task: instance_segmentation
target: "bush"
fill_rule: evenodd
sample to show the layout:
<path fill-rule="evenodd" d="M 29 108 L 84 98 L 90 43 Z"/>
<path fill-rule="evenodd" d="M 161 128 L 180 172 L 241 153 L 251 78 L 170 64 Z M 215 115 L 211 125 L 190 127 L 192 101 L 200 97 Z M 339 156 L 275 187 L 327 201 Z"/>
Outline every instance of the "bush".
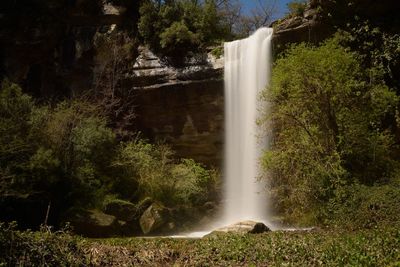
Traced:
<path fill-rule="evenodd" d="M 356 182 L 367 185 L 387 181 L 391 176 L 397 164 L 394 155 L 394 138 L 389 127 L 384 125 L 384 119 L 388 116 L 395 116 L 398 103 L 397 95 L 385 85 L 380 71 L 376 69 L 363 70 L 356 54 L 350 52 L 339 45 L 337 39 L 332 39 L 317 48 L 301 44 L 290 48 L 283 57 L 277 60 L 273 70 L 271 85 L 265 95 L 269 102 L 274 104 L 270 113 L 266 118 L 274 127 L 272 147 L 263 157 L 264 166 L 272 175 L 271 188 L 275 197 L 276 209 L 298 223 L 304 218 L 309 224 L 318 222 L 320 209 L 325 207 L 337 188 L 346 184 L 350 185 Z"/>
<path fill-rule="evenodd" d="M 216 58 L 218 59 L 222 57 L 224 54 L 224 49 L 223 45 L 219 46 L 218 46 L 214 48 L 211 50 L 211 54 Z"/>
<path fill-rule="evenodd" d="M 130 179 L 138 182 L 137 194 L 138 192 L 138 198 L 150 197 L 154 200 L 159 201 L 171 207 L 179 205 L 197 206 L 202 204 L 210 198 L 208 188 L 215 188 L 216 184 L 216 180 L 212 171 L 208 171 L 192 160 L 184 159 L 178 164 L 174 163 L 172 159 L 173 154 L 169 147 L 165 145 L 152 145 L 147 143 L 142 140 L 121 144 L 119 152 L 113 166 L 121 169 L 124 179 Z"/>
<path fill-rule="evenodd" d="M 73 237 L 65 230 L 60 231 L 53 233 L 48 230 L 49 229 L 44 228 L 39 232 L 30 232 L 32 231 L 21 232 L 16 230 L 16 224 L 13 223 L 9 224 L 0 223 L 0 265 L 3 266 L 85 266 L 86 261 L 84 252 L 80 246 L 80 239 Z"/>
<path fill-rule="evenodd" d="M 165 51 L 168 55 L 172 55 L 176 52 L 177 53 L 182 52 L 178 50 L 182 50 L 184 52 L 194 47 L 198 46 L 199 42 L 198 37 L 192 32 L 188 28 L 183 22 L 173 22 L 173 24 L 160 34 L 160 44 L 162 49 L 165 49 Z M 179 54 L 174 55 L 178 56 Z"/>
<path fill-rule="evenodd" d="M 97 109 L 97 107 L 87 102 L 79 101 L 72 101 L 70 102 L 62 102 L 50 111 L 43 129 L 42 130 L 43 141 L 40 146 L 44 146 L 59 163 L 59 168 L 55 170 L 54 176 L 64 185 L 67 192 L 64 192 L 66 198 L 62 201 L 73 205 L 77 204 L 92 205 L 98 201 L 96 199 L 102 187 L 110 181 L 108 173 L 110 166 L 116 141 L 115 135 L 111 129 L 107 127 L 106 120 Z"/>
<path fill-rule="evenodd" d="M 378 27 L 374 27 L 371 23 L 365 21 L 356 23 L 348 24 L 348 27 L 340 32 L 340 40 L 341 44 L 360 54 L 360 60 L 365 67 L 369 68 L 374 67 L 379 69 L 383 74 L 386 84 L 396 90 L 398 95 L 400 91 L 399 85 L 400 81 L 400 76 L 399 72 L 400 68 L 400 34 L 390 34 Z"/>
<path fill-rule="evenodd" d="M 400 213 L 400 191 L 396 185 L 382 185 L 368 186 L 357 184 L 346 186 L 337 189 L 335 193 L 335 197 L 329 201 L 324 219 L 325 219 L 327 224 L 354 229 L 361 228 L 370 228 L 381 227 L 382 224 L 393 225 L 399 221 L 398 216 Z"/>
<path fill-rule="evenodd" d="M 182 159 L 180 163 L 172 167 L 171 173 L 174 178 L 175 190 L 176 190 L 175 197 L 175 202 L 180 203 L 189 204 L 195 206 L 199 206 L 203 204 L 207 201 L 209 197 L 208 193 L 209 185 L 213 182 L 211 175 L 212 174 L 194 161 L 195 160 L 186 159 Z"/>
<path fill-rule="evenodd" d="M 32 125 L 35 121 L 31 120 L 31 115 L 34 108 L 34 102 L 31 97 L 22 93 L 21 89 L 16 85 L 5 80 L 1 83 L 0 96 L 0 169 L 13 174 L 22 174 L 24 169 L 28 167 L 26 163 L 35 151 L 31 148 L 31 144 L 35 142 L 34 137 L 30 131 Z"/>
<path fill-rule="evenodd" d="M 307 6 L 307 0 L 296 0 L 288 3 L 287 5 L 289 12 L 289 16 L 301 16 L 303 15 L 305 10 Z"/>
<path fill-rule="evenodd" d="M 191 52 L 196 52 L 203 51 L 208 46 L 214 44 L 222 39 L 227 35 L 228 29 L 217 10 L 217 3 L 213 0 L 207 0 L 200 4 L 196 1 L 185 0 L 181 1 L 167 1 L 159 3 L 151 0 L 143 1 L 140 10 L 140 20 L 138 24 L 139 32 L 145 43 L 155 52 L 170 59 L 173 64 L 182 64 L 186 56 Z"/>

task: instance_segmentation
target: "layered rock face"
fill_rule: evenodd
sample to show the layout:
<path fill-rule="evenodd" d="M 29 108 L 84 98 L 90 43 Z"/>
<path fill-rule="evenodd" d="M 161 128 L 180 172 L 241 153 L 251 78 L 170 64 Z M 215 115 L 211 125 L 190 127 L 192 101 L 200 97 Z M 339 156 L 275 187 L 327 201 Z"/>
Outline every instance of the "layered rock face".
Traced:
<path fill-rule="evenodd" d="M 141 131 L 143 135 L 153 141 L 164 141 L 172 145 L 178 157 L 191 158 L 209 165 L 219 166 L 221 158 L 223 138 L 224 101 L 223 96 L 223 59 L 216 59 L 211 55 L 198 59 L 193 59 L 183 68 L 173 68 L 166 65 L 157 57 L 145 48 L 141 48 L 139 56 L 130 79 L 135 91 L 136 115 L 135 124 L 136 130 Z"/>
<path fill-rule="evenodd" d="M 314 0 L 309 2 L 303 15 L 289 17 L 283 20 L 276 21 L 270 26 L 274 27 L 273 48 L 274 54 L 277 54 L 285 49 L 288 44 L 304 42 L 313 43 L 317 43 L 325 39 L 334 33 L 334 27 L 327 22 L 322 15 L 321 10 L 317 7 L 321 6 L 319 2 Z"/>

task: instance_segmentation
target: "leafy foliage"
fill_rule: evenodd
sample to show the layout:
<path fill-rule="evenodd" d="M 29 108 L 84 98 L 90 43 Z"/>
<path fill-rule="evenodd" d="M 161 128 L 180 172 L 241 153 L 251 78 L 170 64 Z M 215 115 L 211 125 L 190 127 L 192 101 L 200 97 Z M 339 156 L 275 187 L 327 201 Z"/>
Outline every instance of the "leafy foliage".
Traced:
<path fill-rule="evenodd" d="M 400 211 L 400 206 L 398 205 L 400 198 L 400 191 L 398 188 L 398 184 L 393 184 L 373 186 L 367 186 L 359 184 L 353 184 L 355 185 L 344 186 L 335 190 L 335 197 L 330 200 L 325 212 L 329 213 L 324 218 L 331 218 L 325 223 L 332 225 L 339 225 L 350 229 L 363 228 L 372 228 L 381 227 L 382 224 L 387 224 L 392 225 L 398 222 L 398 215 Z"/>
<path fill-rule="evenodd" d="M 0 170 L 6 177 L 9 174 L 14 178 L 11 174 L 12 172 L 21 173 L 23 168 L 27 168 L 26 163 L 32 153 L 30 146 L 31 136 L 29 132 L 30 125 L 29 124 L 30 114 L 34 105 L 33 101 L 28 95 L 22 95 L 21 89 L 17 86 L 6 81 L 2 81 L 2 89 L 0 92 L 0 145 Z"/>
<path fill-rule="evenodd" d="M 399 94 L 399 86 L 400 78 L 398 73 L 400 69 L 400 34 L 391 34 L 374 25 L 367 21 L 363 21 L 347 25 L 344 29 L 340 31 L 340 41 L 343 46 L 348 47 L 352 50 L 358 52 L 363 65 L 369 68 L 374 67 L 379 69 L 383 73 L 386 84 L 397 90 Z"/>
<path fill-rule="evenodd" d="M 44 192 L 46 204 L 51 202 L 54 216 L 50 223 L 57 224 L 59 219 L 67 210 L 75 207 L 88 208 L 101 207 L 106 197 L 111 195 L 129 201 L 139 201 L 148 197 L 172 207 L 183 205 L 194 208 L 200 206 L 210 199 L 215 197 L 215 188 L 217 184 L 216 173 L 208 170 L 192 160 L 186 159 L 177 162 L 173 157 L 173 153 L 167 145 L 153 145 L 139 139 L 118 143 L 115 132 L 107 125 L 107 120 L 99 107 L 87 101 L 68 100 L 60 103 L 53 107 L 35 104 L 31 98 L 22 92 L 18 86 L 4 81 L 0 93 L 0 159 L 0 193 L 5 194 L 11 192 L 30 195 L 36 192 Z"/>
<path fill-rule="evenodd" d="M 356 54 L 350 52 L 339 45 L 337 39 L 332 39 L 318 47 L 312 47 L 302 44 L 295 46 L 288 50 L 285 56 L 277 60 L 273 73 L 271 87 L 265 93 L 266 98 L 274 104 L 270 116 L 266 118 L 274 127 L 273 148 L 264 154 L 264 166 L 272 175 L 272 189 L 276 197 L 277 210 L 298 223 L 302 219 L 309 223 L 321 221 L 322 211 L 328 202 L 343 185 L 358 182 L 369 186 L 390 180 L 397 165 L 394 156 L 394 137 L 390 128 L 383 123 L 386 117 L 395 115 L 398 102 L 397 94 L 388 88 L 383 81 L 382 72 L 375 68 L 363 70 Z"/>
<path fill-rule="evenodd" d="M 289 16 L 302 16 L 305 10 L 307 5 L 307 1 L 305 0 L 296 0 L 288 3 L 287 5 L 289 12 Z"/>
<path fill-rule="evenodd" d="M 28 231 L 24 232 L 16 231 L 16 224 L 8 224 L 0 223 L 0 265 L 3 266 L 84 266 L 86 261 L 84 252 L 80 246 L 80 240 L 76 237 L 71 236 L 66 229 L 58 232 L 53 233 L 44 228 L 39 232 L 34 232 Z"/>
<path fill-rule="evenodd" d="M 186 0 L 172 1 L 164 1 L 162 2 L 150 0 L 145 0 L 140 7 L 140 20 L 138 24 L 139 32 L 145 43 L 150 46 L 152 50 L 169 58 L 173 64 L 181 64 L 185 56 L 190 52 L 197 52 L 225 37 L 228 32 L 227 26 L 218 13 L 216 1 L 212 0 L 207 0 L 202 3 L 195 1 Z"/>
<path fill-rule="evenodd" d="M 133 141 L 121 145 L 118 155 L 113 164 L 116 167 L 123 169 L 123 176 L 127 179 L 136 180 L 138 184 L 138 189 L 141 198 L 148 196 L 155 200 L 160 201 L 168 205 L 183 205 L 195 206 L 203 203 L 210 198 L 208 188 L 215 188 L 216 184 L 215 174 L 193 161 L 189 159 L 182 159 L 180 163 L 173 163 L 172 158 L 173 153 L 167 145 L 151 145 L 141 140 Z"/>

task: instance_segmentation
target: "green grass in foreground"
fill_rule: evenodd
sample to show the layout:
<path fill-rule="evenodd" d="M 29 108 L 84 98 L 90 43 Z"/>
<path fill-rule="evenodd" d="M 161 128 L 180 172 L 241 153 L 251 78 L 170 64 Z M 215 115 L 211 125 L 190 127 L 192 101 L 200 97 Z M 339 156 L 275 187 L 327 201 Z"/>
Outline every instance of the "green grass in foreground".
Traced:
<path fill-rule="evenodd" d="M 127 238 L 89 239 L 73 236 L 65 232 L 21 232 L 0 223 L 0 266 L 393 266 L 400 266 L 400 225 L 374 229 L 353 231 L 337 230 L 318 230 L 310 232 L 275 232 L 260 234 L 237 235 L 229 234 L 214 236 L 201 239 L 143 238 Z"/>
<path fill-rule="evenodd" d="M 99 240 L 85 240 L 85 246 L 95 248 L 97 253 L 91 259 L 94 264 L 106 264 L 117 263 L 121 260 L 120 264 L 150 265 L 199 266 L 236 266 L 240 265 L 251 266 L 393 266 L 400 266 L 400 227 L 391 227 L 381 229 L 363 230 L 354 232 L 334 231 L 292 232 L 276 232 L 257 235 L 224 235 L 200 239 L 181 239 L 159 238 L 152 239 L 134 238 L 119 238 Z M 127 256 L 121 258 L 121 253 Z"/>

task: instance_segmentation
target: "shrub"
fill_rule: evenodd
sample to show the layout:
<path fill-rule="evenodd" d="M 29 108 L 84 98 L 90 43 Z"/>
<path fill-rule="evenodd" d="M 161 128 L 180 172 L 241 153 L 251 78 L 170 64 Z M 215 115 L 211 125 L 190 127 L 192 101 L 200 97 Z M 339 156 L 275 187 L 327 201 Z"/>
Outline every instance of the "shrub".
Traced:
<path fill-rule="evenodd" d="M 330 200 L 327 206 L 326 213 L 323 219 L 325 219 L 327 224 L 354 229 L 361 228 L 374 228 L 383 224 L 392 225 L 398 222 L 398 214 L 400 214 L 400 190 L 398 189 L 398 185 L 383 185 L 367 186 L 359 184 L 353 184 L 355 185 L 344 186 L 337 189 L 335 193 L 335 197 Z"/>
<path fill-rule="evenodd" d="M 289 16 L 301 16 L 303 15 L 305 10 L 307 6 L 307 0 L 296 0 L 288 3 L 287 5 L 289 12 Z"/>
<path fill-rule="evenodd" d="M 60 231 L 53 233 L 48 230 L 49 229 L 44 228 L 39 232 L 33 232 L 29 231 L 23 232 L 17 231 L 15 223 L 8 224 L 0 223 L 0 265 L 3 266 L 85 266 L 86 259 L 84 252 L 80 246 L 80 239 L 73 237 L 65 230 Z"/>
<path fill-rule="evenodd" d="M 192 32 L 188 28 L 183 22 L 173 22 L 173 24 L 160 34 L 160 44 L 162 49 L 165 49 L 166 55 L 173 55 L 174 52 L 178 53 L 183 51 L 185 52 L 189 50 L 194 47 L 198 46 L 198 37 Z"/>
<path fill-rule="evenodd" d="M 1 180 L 0 189 L 27 195 L 42 191 L 46 197 L 43 201 L 52 201 L 57 214 L 70 206 L 78 203 L 85 205 L 93 205 L 97 200 L 98 195 L 108 182 L 108 170 L 115 145 L 115 136 L 111 129 L 106 126 L 106 121 L 92 104 L 82 101 L 61 102 L 54 108 L 36 105 L 28 95 L 22 93 L 19 87 L 6 81 L 2 85 L 0 93 L 0 111 L 2 115 L 0 119 L 0 173 L 6 178 Z"/>
<path fill-rule="evenodd" d="M 172 159 L 173 154 L 169 147 L 165 145 L 152 145 L 147 143 L 142 140 L 130 142 L 125 144 L 121 144 L 119 152 L 117 157 L 113 164 L 113 166 L 121 169 L 124 179 L 129 179 L 137 182 L 138 186 L 137 188 L 138 198 L 150 197 L 154 200 L 162 202 L 169 206 L 185 205 L 194 206 L 203 204 L 209 198 L 208 189 L 215 187 L 215 179 L 212 172 L 205 169 L 200 165 L 189 159 L 183 159 L 180 163 L 176 164 Z"/>
<path fill-rule="evenodd" d="M 31 97 L 22 93 L 21 89 L 16 85 L 5 80 L 1 83 L 0 96 L 0 169 L 7 169 L 13 173 L 21 173 L 23 169 L 27 167 L 26 162 L 33 153 L 31 146 L 32 139 L 30 133 L 30 118 L 32 111 L 34 108 L 34 102 Z"/>
<path fill-rule="evenodd" d="M 143 2 L 140 8 L 140 20 L 138 24 L 138 30 L 145 43 L 155 52 L 167 58 L 172 59 L 171 63 L 182 64 L 185 57 L 191 52 L 197 52 L 202 51 L 209 45 L 214 44 L 222 39 L 227 35 L 228 29 L 217 10 L 217 3 L 213 0 L 207 0 L 202 3 L 195 1 L 186 0 L 180 1 L 168 1 L 157 3 L 156 1 L 148 0 Z"/>
<path fill-rule="evenodd" d="M 273 125 L 274 130 L 273 135 L 272 148 L 264 154 L 263 162 L 265 167 L 272 175 L 271 188 L 276 197 L 277 210 L 283 212 L 297 222 L 306 217 L 314 223 L 318 220 L 319 210 L 325 206 L 338 187 L 358 181 L 362 184 L 369 185 L 387 180 L 391 176 L 396 164 L 393 154 L 394 137 L 390 130 L 383 122 L 386 116 L 394 116 L 398 102 L 397 95 L 384 84 L 379 70 L 373 69 L 366 71 L 361 68 L 357 55 L 338 45 L 337 39 L 332 39 L 317 48 L 301 44 L 293 47 L 287 51 L 286 55 L 276 61 L 269 90 L 265 92 L 268 101 L 275 104 L 266 119 Z"/>
<path fill-rule="evenodd" d="M 400 34 L 391 34 L 386 32 L 380 28 L 372 25 L 369 21 L 362 21 L 364 22 L 350 23 L 340 33 L 340 40 L 341 44 L 360 54 L 360 60 L 365 67 L 369 68 L 373 67 L 379 69 L 383 74 L 386 84 L 396 90 L 399 95 L 400 90 L 399 86 L 400 78 L 399 72 L 400 66 Z"/>
<path fill-rule="evenodd" d="M 107 127 L 105 118 L 101 116 L 97 108 L 89 103 L 72 101 L 72 102 L 63 102 L 57 105 L 55 109 L 51 111 L 44 129 L 43 134 L 46 140 L 44 145 L 53 151 L 54 156 L 60 161 L 60 167 L 56 175 L 66 186 L 70 191 L 68 193 L 69 199 L 63 200 L 69 203 L 84 203 L 88 205 L 97 201 L 98 193 L 104 185 L 108 183 L 108 169 L 110 166 L 116 141 L 115 135 L 111 129 Z"/>
<path fill-rule="evenodd" d="M 224 54 L 224 49 L 223 45 L 219 46 L 218 46 L 212 49 L 211 53 L 214 57 L 218 59 L 222 57 Z"/>
<path fill-rule="evenodd" d="M 176 165 L 172 167 L 171 173 L 174 178 L 175 188 L 176 192 L 175 195 L 175 199 L 176 203 L 182 203 L 191 204 L 195 206 L 203 204 L 207 201 L 208 197 L 208 186 L 211 181 L 211 177 L 210 173 L 201 166 L 194 161 L 189 159 L 182 159 L 181 163 Z"/>

